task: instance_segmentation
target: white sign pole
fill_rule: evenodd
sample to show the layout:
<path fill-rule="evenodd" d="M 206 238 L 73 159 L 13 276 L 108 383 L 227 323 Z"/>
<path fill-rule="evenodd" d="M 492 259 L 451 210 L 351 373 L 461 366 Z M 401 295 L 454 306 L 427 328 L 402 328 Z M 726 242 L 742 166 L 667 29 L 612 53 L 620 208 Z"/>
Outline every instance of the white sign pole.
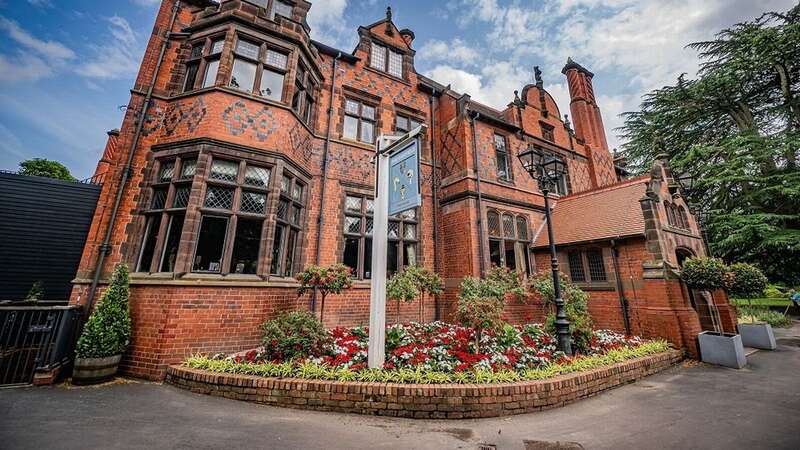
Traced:
<path fill-rule="evenodd" d="M 368 355 L 368 368 L 382 368 L 385 360 L 385 325 L 386 303 L 386 275 L 388 230 L 389 176 L 389 154 L 380 152 L 390 145 L 392 141 L 381 136 L 378 140 L 378 152 L 376 164 L 377 170 L 377 181 L 374 209 L 371 292 Z"/>

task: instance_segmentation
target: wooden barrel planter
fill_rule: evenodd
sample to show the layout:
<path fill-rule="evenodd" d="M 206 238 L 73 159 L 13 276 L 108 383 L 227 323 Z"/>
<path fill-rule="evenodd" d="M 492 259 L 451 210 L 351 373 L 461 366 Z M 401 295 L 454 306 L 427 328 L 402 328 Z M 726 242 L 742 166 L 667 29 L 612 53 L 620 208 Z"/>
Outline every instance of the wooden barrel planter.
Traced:
<path fill-rule="evenodd" d="M 121 354 L 112 356 L 100 358 L 76 358 L 73 369 L 72 383 L 76 385 L 87 385 L 101 383 L 112 379 L 117 372 L 122 355 Z"/>

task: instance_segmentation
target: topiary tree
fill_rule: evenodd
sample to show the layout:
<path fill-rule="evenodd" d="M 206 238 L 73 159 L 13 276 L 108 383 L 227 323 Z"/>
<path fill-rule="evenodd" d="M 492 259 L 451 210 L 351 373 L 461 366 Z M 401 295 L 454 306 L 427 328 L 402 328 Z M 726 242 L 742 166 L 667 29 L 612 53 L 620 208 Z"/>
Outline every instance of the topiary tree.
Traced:
<path fill-rule="evenodd" d="M 418 319 L 419 323 L 423 322 L 424 304 L 426 294 L 440 294 L 443 290 L 443 283 L 439 275 L 423 267 L 412 265 L 405 268 L 394 276 L 408 277 L 410 283 L 414 284 L 419 295 L 420 300 L 419 304 Z M 393 290 L 401 294 L 399 298 L 395 298 L 397 301 L 401 299 L 408 302 L 412 302 L 414 298 L 407 300 L 404 294 L 412 294 L 407 288 L 405 280 L 398 280 L 397 284 L 393 286 Z M 389 286 L 387 283 L 387 295 L 389 295 Z M 398 315 L 399 313 L 399 302 L 398 304 Z"/>
<path fill-rule="evenodd" d="M 298 289 L 298 295 L 302 295 L 309 290 L 316 289 L 321 294 L 320 321 L 324 321 L 324 311 L 326 296 L 331 293 L 338 294 L 352 287 L 352 269 L 342 264 L 334 264 L 328 267 L 324 267 L 313 265 L 309 266 L 303 271 L 297 274 L 296 279 L 302 284 Z"/>
<path fill-rule="evenodd" d="M 396 273 L 387 281 L 386 289 L 387 291 L 387 299 L 396 301 L 396 323 L 400 322 L 400 302 L 411 303 L 421 294 L 416 275 L 411 271 L 406 269 Z"/>
<path fill-rule="evenodd" d="M 42 158 L 35 158 L 20 162 L 19 174 L 31 176 L 37 176 L 63 180 L 68 181 L 75 181 L 76 179 L 71 175 L 69 170 L 64 165 L 59 162 Z"/>
<path fill-rule="evenodd" d="M 588 301 L 589 295 L 577 286 L 568 281 L 563 274 L 559 274 L 562 297 L 565 303 L 565 312 L 570 324 L 570 333 L 574 347 L 581 353 L 586 353 L 589 348 L 593 334 L 593 321 L 588 310 Z M 555 320 L 555 314 L 553 310 L 555 303 L 552 275 L 550 272 L 540 272 L 534 276 L 531 282 L 531 290 L 539 295 L 545 306 L 550 309 L 545 322 L 545 329 L 552 335 L 556 335 Z"/>
<path fill-rule="evenodd" d="M 320 356 L 325 353 L 331 340 L 321 321 L 308 311 L 294 311 L 280 315 L 274 319 L 262 324 L 262 342 L 265 348 L 265 357 L 270 360 L 284 361 L 299 358 Z"/>
<path fill-rule="evenodd" d="M 735 297 L 747 299 L 750 307 L 752 307 L 752 298 L 756 298 L 762 296 L 768 284 L 768 279 L 758 267 L 747 263 L 736 263 L 729 266 L 729 276 L 727 281 L 726 290 Z"/>
<path fill-rule="evenodd" d="M 728 271 L 726 266 L 721 259 L 708 257 L 692 257 L 684 261 L 680 274 L 681 279 L 691 288 L 701 290 L 713 290 L 725 287 Z"/>
<path fill-rule="evenodd" d="M 131 329 L 131 323 L 129 307 L 129 274 L 127 264 L 118 264 L 114 271 L 110 283 L 104 292 L 99 302 L 89 318 L 77 343 L 76 354 L 78 358 L 100 358 L 118 355 L 124 353 L 130 341 Z"/>

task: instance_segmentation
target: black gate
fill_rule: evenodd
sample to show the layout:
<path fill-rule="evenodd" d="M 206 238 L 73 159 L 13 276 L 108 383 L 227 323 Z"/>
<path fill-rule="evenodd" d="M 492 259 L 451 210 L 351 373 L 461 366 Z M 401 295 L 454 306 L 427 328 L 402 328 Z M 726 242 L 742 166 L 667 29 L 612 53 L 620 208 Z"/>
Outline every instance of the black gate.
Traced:
<path fill-rule="evenodd" d="M 32 384 L 35 372 L 53 372 L 59 369 L 67 369 L 71 362 L 77 328 L 81 309 L 77 306 L 0 306 L 0 386 Z"/>

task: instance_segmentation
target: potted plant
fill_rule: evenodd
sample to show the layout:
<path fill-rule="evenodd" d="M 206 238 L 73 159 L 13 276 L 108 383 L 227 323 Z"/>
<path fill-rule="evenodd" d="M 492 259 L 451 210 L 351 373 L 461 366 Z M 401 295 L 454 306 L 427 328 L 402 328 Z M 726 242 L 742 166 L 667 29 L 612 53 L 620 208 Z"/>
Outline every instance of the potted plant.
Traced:
<path fill-rule="evenodd" d="M 352 287 L 352 269 L 342 264 L 334 264 L 328 267 L 324 267 L 313 265 L 309 266 L 303 271 L 297 274 L 296 278 L 301 285 L 298 289 L 298 295 L 302 295 L 309 290 L 315 289 L 321 294 L 320 322 L 324 323 L 324 314 L 325 302 L 327 295 L 331 293 L 338 294 Z"/>
<path fill-rule="evenodd" d="M 131 331 L 131 322 L 129 308 L 129 275 L 127 265 L 119 264 L 115 269 L 110 282 L 101 299 L 89 318 L 77 343 L 76 354 L 72 380 L 73 384 L 96 384 L 113 378 L 117 371 L 122 355 L 126 350 L 129 344 Z"/>
<path fill-rule="evenodd" d="M 737 334 L 725 333 L 722 328 L 718 316 L 714 322 L 715 331 L 702 331 L 698 336 L 701 358 L 703 362 L 735 368 L 743 368 L 746 362 L 741 336 Z M 728 274 L 726 266 L 720 259 L 707 257 L 694 257 L 686 260 L 683 265 L 680 274 L 681 279 L 686 283 L 688 287 L 698 291 L 700 295 L 705 297 L 713 318 L 713 313 L 718 313 L 714 304 L 711 291 L 725 287 Z"/>
<path fill-rule="evenodd" d="M 732 295 L 738 298 L 744 298 L 748 300 L 747 316 L 750 320 L 749 324 L 746 319 L 737 325 L 744 346 L 762 349 L 772 350 L 776 349 L 776 342 L 771 325 L 765 322 L 756 322 L 757 312 L 752 305 L 752 298 L 762 297 L 769 281 L 759 268 L 746 263 L 737 263 L 730 266 L 726 289 Z"/>

